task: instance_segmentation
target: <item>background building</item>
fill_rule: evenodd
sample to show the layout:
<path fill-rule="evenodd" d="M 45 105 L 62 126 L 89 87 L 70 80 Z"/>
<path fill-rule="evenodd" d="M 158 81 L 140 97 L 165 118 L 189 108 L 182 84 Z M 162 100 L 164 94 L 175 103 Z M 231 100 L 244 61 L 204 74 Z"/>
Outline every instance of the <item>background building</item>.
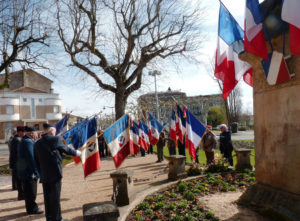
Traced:
<path fill-rule="evenodd" d="M 51 87 L 53 82 L 44 76 L 30 69 L 27 69 L 10 73 L 9 78 L 9 87 L 0 90 L 0 142 L 6 142 L 10 136 L 12 129 L 18 125 L 23 125 L 34 126 L 41 131 L 43 122 L 55 123 L 62 118 L 61 107 L 61 101 L 58 94 L 53 93 L 53 91 Z M 0 76 L 0 81 L 3 82 L 4 76 L 2 73 Z"/>
<path fill-rule="evenodd" d="M 176 100 L 179 105 L 184 104 L 195 116 L 201 122 L 206 125 L 207 123 L 207 115 L 210 108 L 217 105 L 222 106 L 224 105 L 224 101 L 221 94 L 211 95 L 186 96 L 186 93 L 178 91 L 173 91 L 169 88 L 166 92 L 158 92 L 159 107 L 160 117 L 160 122 L 164 124 L 169 124 L 171 118 L 172 110 L 173 106 L 174 107 Z M 138 98 L 138 105 L 140 110 L 146 110 L 150 112 L 155 115 L 156 111 L 156 106 L 155 93 L 148 93 L 143 95 Z"/>

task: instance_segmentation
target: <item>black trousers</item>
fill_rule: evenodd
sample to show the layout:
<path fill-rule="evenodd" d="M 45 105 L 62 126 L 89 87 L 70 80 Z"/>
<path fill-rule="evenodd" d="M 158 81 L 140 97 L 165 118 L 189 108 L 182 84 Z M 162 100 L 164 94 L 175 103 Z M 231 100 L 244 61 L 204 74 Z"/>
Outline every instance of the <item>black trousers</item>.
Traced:
<path fill-rule="evenodd" d="M 233 163 L 232 150 L 228 149 L 225 149 L 224 152 L 224 156 L 228 161 L 231 166 L 233 166 Z"/>
<path fill-rule="evenodd" d="M 37 190 L 37 180 L 22 180 L 22 184 L 24 192 L 25 205 L 27 213 L 32 213 L 38 210 L 38 206 L 35 201 L 36 200 Z"/>
<path fill-rule="evenodd" d="M 17 190 L 18 188 L 18 183 L 17 170 L 15 169 L 13 169 L 11 170 L 12 174 L 12 190 Z"/>
<path fill-rule="evenodd" d="M 61 214 L 60 200 L 61 188 L 61 178 L 59 181 L 51 183 L 42 183 L 43 187 L 44 198 L 45 210 L 46 220 L 49 221 L 59 221 L 62 219 Z"/>

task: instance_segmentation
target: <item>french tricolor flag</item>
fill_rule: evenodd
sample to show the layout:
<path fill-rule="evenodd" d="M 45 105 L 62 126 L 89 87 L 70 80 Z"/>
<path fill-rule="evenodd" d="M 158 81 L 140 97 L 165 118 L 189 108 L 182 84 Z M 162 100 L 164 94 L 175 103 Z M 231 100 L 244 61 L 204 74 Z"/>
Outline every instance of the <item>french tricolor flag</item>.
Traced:
<path fill-rule="evenodd" d="M 132 124 L 130 128 L 130 152 L 135 154 L 136 155 L 137 155 L 140 149 L 139 142 L 139 129 L 138 124 L 133 121 L 132 120 Z"/>
<path fill-rule="evenodd" d="M 169 138 L 173 140 L 176 144 L 177 143 L 177 139 L 176 126 L 176 114 L 174 109 L 173 109 L 171 117 L 170 129 L 170 133 Z"/>
<path fill-rule="evenodd" d="M 118 168 L 129 154 L 130 154 L 130 138 L 128 129 L 129 125 L 129 116 L 126 114 L 117 121 L 103 132 L 107 144 L 114 161 L 115 167 Z"/>
<path fill-rule="evenodd" d="M 96 171 L 100 168 L 100 161 L 98 144 L 97 135 L 97 121 L 96 117 L 94 117 L 87 121 L 83 124 L 81 124 L 77 130 L 72 130 L 74 131 L 71 139 L 72 146 L 76 149 L 80 149 L 82 151 L 81 156 L 80 156 L 84 172 L 84 177 L 86 177 L 90 174 Z"/>
<path fill-rule="evenodd" d="M 300 55 L 300 46 L 299 42 L 300 36 L 300 1 L 298 0 L 284 0 L 283 2 L 282 11 L 281 15 L 282 19 L 290 24 L 290 51 L 295 54 Z"/>
<path fill-rule="evenodd" d="M 275 51 L 272 52 L 274 53 L 269 54 L 269 59 L 268 61 L 264 60 L 262 60 L 262 64 L 265 72 L 266 78 L 267 76 L 267 81 L 269 85 L 274 85 L 285 82 L 290 80 L 290 76 L 283 54 L 279 52 Z"/>
<path fill-rule="evenodd" d="M 186 118 L 184 118 L 184 116 L 183 112 L 178 104 L 176 104 L 177 113 L 176 118 L 176 133 L 181 143 L 183 143 L 183 139 L 186 131 Z"/>
<path fill-rule="evenodd" d="M 262 24 L 264 19 L 263 18 L 258 0 L 247 0 L 246 2 L 245 15 L 245 24 L 244 37 L 245 35 L 244 45 L 245 51 L 246 51 L 253 54 L 266 60 L 268 60 L 267 46 L 266 43 L 264 35 L 263 28 Z"/>
<path fill-rule="evenodd" d="M 186 110 L 187 121 L 186 126 L 186 147 L 189 151 L 190 156 L 194 159 L 196 158 L 196 149 L 197 147 L 200 143 L 202 137 L 206 130 L 206 128 L 192 113 L 188 110 Z"/>
<path fill-rule="evenodd" d="M 140 120 L 139 121 L 139 145 L 144 149 L 145 149 L 147 152 L 150 144 L 148 133 L 148 129 L 147 125 Z"/>
<path fill-rule="evenodd" d="M 163 128 L 161 124 L 149 113 L 148 114 L 148 119 L 150 123 L 149 126 L 149 140 L 152 145 L 156 145 L 159 139 L 159 135 Z"/>
<path fill-rule="evenodd" d="M 218 36 L 219 34 L 217 45 L 215 67 L 215 77 L 219 79 L 223 82 L 223 98 L 226 99 L 241 78 L 244 77 L 245 82 L 251 85 L 252 79 L 252 69 L 251 65 L 243 61 L 238 58 L 238 54 L 244 50 L 244 45 L 243 40 L 244 36 L 244 32 L 223 4 L 221 2 L 220 6 L 219 17 Z"/>

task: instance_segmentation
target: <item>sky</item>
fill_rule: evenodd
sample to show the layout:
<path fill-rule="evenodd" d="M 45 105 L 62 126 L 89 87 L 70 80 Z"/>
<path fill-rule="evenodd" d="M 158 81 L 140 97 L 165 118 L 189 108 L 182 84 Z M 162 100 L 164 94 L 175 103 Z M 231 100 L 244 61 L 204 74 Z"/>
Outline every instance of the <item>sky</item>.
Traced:
<path fill-rule="evenodd" d="M 204 29 L 207 36 L 199 55 L 202 61 L 200 65 L 184 63 L 180 66 L 180 70 L 176 72 L 165 68 L 161 70 L 162 74 L 157 77 L 157 87 L 159 92 L 167 91 L 169 87 L 173 90 L 184 92 L 189 96 L 214 94 L 221 93 L 217 84 L 213 77 L 211 66 L 211 60 L 215 53 L 217 38 L 217 32 L 219 5 L 219 0 L 202 0 L 207 7 L 207 19 L 204 25 Z M 72 113 L 83 117 L 90 116 L 99 112 L 110 114 L 114 111 L 114 95 L 108 92 L 99 94 L 97 88 L 93 79 L 78 79 L 69 83 L 66 71 L 71 73 L 77 70 L 73 69 L 63 69 L 63 75 L 57 75 L 54 79 L 53 89 L 55 93 L 59 93 L 62 101 L 62 112 L 68 112 L 72 111 Z M 243 28 L 245 0 L 222 0 L 223 3 L 229 10 Z M 241 80 L 239 84 L 242 91 L 243 110 L 253 113 L 253 89 Z M 136 92 L 129 98 L 128 102 L 135 102 L 139 95 L 150 92 L 154 92 L 154 78 L 148 75 L 148 84 L 143 86 L 140 90 Z"/>

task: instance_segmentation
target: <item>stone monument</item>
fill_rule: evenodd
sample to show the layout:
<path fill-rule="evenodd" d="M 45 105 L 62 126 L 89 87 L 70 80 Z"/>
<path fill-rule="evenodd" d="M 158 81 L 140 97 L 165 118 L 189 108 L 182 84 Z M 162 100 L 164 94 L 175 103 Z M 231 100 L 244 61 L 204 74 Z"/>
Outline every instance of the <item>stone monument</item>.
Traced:
<path fill-rule="evenodd" d="M 260 58 L 248 53 L 239 54 L 240 58 L 250 63 L 253 68 L 253 88 L 254 110 L 255 156 L 255 168 L 257 184 L 252 187 L 245 192 L 240 199 L 238 203 L 255 206 L 261 212 L 279 218 L 279 220 L 300 220 L 300 56 L 290 53 L 288 26 L 286 23 L 286 27 L 285 40 L 283 35 L 284 26 L 283 22 L 276 24 L 274 21 L 274 16 L 280 21 L 281 1 L 275 5 L 275 1 L 270 1 L 266 0 L 264 5 L 269 4 L 265 9 L 272 8 L 275 10 L 265 13 L 265 22 L 269 19 L 268 14 L 272 17 L 273 30 L 268 24 L 263 24 L 268 28 L 273 49 L 279 52 L 283 52 L 283 44 L 285 41 L 285 54 L 291 57 L 286 60 L 290 73 L 294 73 L 290 81 L 274 85 L 268 85 Z M 268 43 L 268 53 L 272 52 Z M 276 34 L 275 29 L 279 29 Z"/>

